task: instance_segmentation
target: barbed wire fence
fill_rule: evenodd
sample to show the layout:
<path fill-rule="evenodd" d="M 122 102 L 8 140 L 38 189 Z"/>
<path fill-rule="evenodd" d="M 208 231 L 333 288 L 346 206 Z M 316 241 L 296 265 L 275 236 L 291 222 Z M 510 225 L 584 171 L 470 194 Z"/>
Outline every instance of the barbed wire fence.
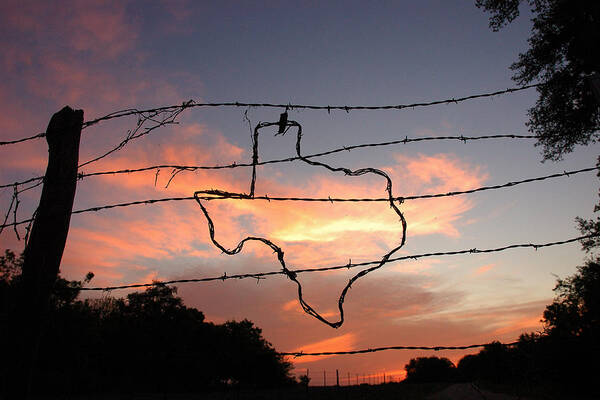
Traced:
<path fill-rule="evenodd" d="M 369 373 L 361 372 L 363 373 L 352 372 L 343 369 L 329 370 L 315 370 L 306 369 L 297 373 L 297 376 L 306 376 L 310 381 L 310 386 L 314 387 L 323 386 L 321 387 L 334 386 L 357 386 L 361 384 L 372 385 L 400 382 L 403 378 L 403 374 L 399 374 L 397 371 L 389 372 L 384 371 L 382 372 Z"/>
<path fill-rule="evenodd" d="M 507 249 L 530 247 L 535 249 L 586 240 L 596 235 L 590 235 L 539 244 L 524 243 L 480 250 L 475 248 L 464 250 L 427 253 L 401 257 L 392 257 L 406 242 L 407 223 L 399 207 L 404 201 L 417 199 L 438 198 L 512 187 L 517 185 L 598 170 L 598 166 L 559 173 L 462 191 L 408 196 L 394 196 L 391 178 L 382 170 L 370 167 L 353 170 L 343 167 L 336 167 L 313 159 L 319 157 L 356 149 L 404 144 L 425 141 L 442 140 L 467 141 L 495 139 L 536 139 L 531 135 L 504 134 L 476 136 L 437 136 L 414 138 L 405 137 L 394 141 L 354 145 L 302 156 L 301 148 L 302 128 L 299 122 L 288 120 L 288 110 L 300 109 L 333 111 L 374 110 L 396 110 L 462 102 L 473 99 L 497 96 L 540 86 L 536 84 L 522 87 L 456 98 L 419 103 L 379 106 L 324 106 L 293 104 L 259 103 L 197 103 L 192 100 L 176 105 L 143 110 L 133 109 L 121 110 L 83 123 L 83 129 L 107 120 L 135 115 L 138 119 L 135 127 L 127 132 L 124 139 L 110 150 L 78 165 L 78 169 L 96 162 L 118 151 L 131 142 L 167 125 L 178 124 L 177 118 L 187 109 L 198 107 L 265 107 L 285 109 L 278 122 L 260 123 L 254 128 L 252 144 L 252 163 L 237 163 L 209 166 L 157 165 L 141 168 L 86 173 L 79 171 L 77 178 L 82 179 L 96 176 L 126 174 L 156 170 L 156 178 L 161 169 L 171 169 L 171 174 L 165 187 L 169 185 L 177 175 L 184 172 L 252 167 L 252 176 L 249 193 L 235 193 L 214 189 L 196 191 L 193 196 L 142 200 L 124 203 L 104 205 L 70 212 L 75 214 L 136 205 L 162 203 L 169 201 L 196 200 L 206 219 L 211 242 L 225 254 L 234 255 L 240 253 L 247 241 L 257 241 L 271 248 L 276 254 L 282 269 L 275 271 L 191 279 L 185 279 L 105 287 L 85 287 L 80 290 L 103 291 L 179 283 L 204 282 L 219 280 L 252 278 L 258 280 L 274 275 L 284 275 L 297 285 L 298 301 L 305 312 L 330 327 L 337 328 L 345 322 L 343 305 L 347 292 L 355 281 L 390 262 L 434 256 L 499 252 Z M 326 267 L 306 269 L 291 269 L 286 266 L 283 249 L 267 238 L 248 236 L 230 250 L 215 239 L 215 226 L 203 202 L 226 199 L 243 200 L 337 202 L 375 202 L 386 201 L 400 219 L 402 227 L 402 233 L 398 244 L 382 256 L 380 260 Z M 334 173 L 341 172 L 347 176 L 378 175 L 386 180 L 387 198 L 328 198 L 255 196 L 256 166 L 299 161 L 312 166 L 324 168 Z M 296 277 L 301 273 L 365 267 L 351 278 L 341 292 L 338 300 L 339 320 L 330 321 L 316 311 L 303 297 L 302 285 Z M 296 156 L 268 161 L 258 161 L 258 141 L 259 131 L 269 127 L 278 127 L 276 135 L 283 135 L 290 129 L 297 129 Z M 38 176 L 28 179 L 0 185 L 0 189 L 13 188 L 12 198 L 0 229 L 0 235 L 6 227 L 12 227 L 18 240 L 22 240 L 17 227 L 26 223 L 25 244 L 35 216 L 18 222 L 19 194 L 44 184 L 45 176 Z M 334 352 L 284 352 L 279 355 L 296 357 L 370 353 L 387 350 L 462 350 L 485 346 L 485 343 L 461 346 L 393 346 Z M 45 132 L 25 138 L 0 142 L 0 146 L 16 144 L 45 137 Z M 13 223 L 7 222 L 12 214 Z M 506 343 L 510 347 L 517 343 Z"/>

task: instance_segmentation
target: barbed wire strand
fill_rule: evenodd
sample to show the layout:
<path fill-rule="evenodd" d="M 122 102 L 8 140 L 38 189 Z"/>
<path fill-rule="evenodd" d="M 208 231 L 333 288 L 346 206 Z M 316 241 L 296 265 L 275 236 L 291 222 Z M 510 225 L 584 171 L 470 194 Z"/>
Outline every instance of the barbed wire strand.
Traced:
<path fill-rule="evenodd" d="M 297 352 L 278 352 L 279 355 L 286 356 L 292 356 L 295 358 L 306 356 L 319 356 L 342 355 L 348 355 L 370 353 L 391 350 L 431 350 L 435 351 L 446 350 L 463 350 L 475 348 L 484 347 L 492 343 L 487 343 L 485 344 L 477 344 L 458 346 L 391 346 L 372 348 L 356 350 L 344 351 L 311 352 L 305 352 L 301 351 Z M 508 343 L 502 343 L 502 345 L 508 347 L 518 345 L 518 341 Z"/>
<path fill-rule="evenodd" d="M 413 143 L 423 141 L 450 140 L 455 140 L 464 142 L 481 140 L 498 139 L 536 139 L 537 137 L 533 135 L 503 134 L 495 135 L 469 136 L 460 135 L 458 136 L 436 136 L 412 138 L 404 137 L 406 138 L 392 141 L 360 144 L 346 146 L 304 156 L 306 158 L 312 158 L 324 156 L 346 151 L 351 151 L 355 149 Z M 126 169 L 85 173 L 79 173 L 77 178 L 82 179 L 89 177 L 106 175 L 127 174 L 164 169 L 183 170 L 187 171 L 208 170 L 233 169 L 243 167 L 253 167 L 253 163 L 234 162 L 226 165 L 200 166 L 189 165 L 191 166 L 169 164 L 157 165 L 133 169 Z M 296 161 L 301 159 L 295 156 L 281 159 L 276 159 L 265 161 L 259 161 L 256 165 L 260 166 L 264 165 Z M 4 188 L 29 183 L 35 181 L 42 180 L 45 176 L 38 176 L 22 181 L 18 181 L 0 185 L 0 188 Z"/>
<path fill-rule="evenodd" d="M 276 108 L 290 110 L 325 110 L 329 112 L 334 111 L 373 110 L 400 110 L 410 108 L 424 107 L 445 104 L 458 103 L 473 99 L 497 96 L 521 91 L 540 86 L 543 84 L 539 83 L 535 84 L 495 91 L 455 98 L 425 102 L 416 102 L 408 104 L 369 106 L 360 105 L 356 106 L 342 105 L 316 105 L 272 103 L 256 103 L 234 102 L 206 103 L 197 103 L 193 102 L 188 107 L 225 107 Z M 130 109 L 115 112 L 109 115 L 97 118 L 93 120 L 85 122 L 84 125 L 89 126 L 104 121 L 145 112 L 149 112 L 179 109 L 180 105 L 167 106 L 144 110 Z"/>
<path fill-rule="evenodd" d="M 469 100 L 508 94 L 525 90 L 543 85 L 541 84 L 533 84 L 520 87 L 515 87 L 497 91 L 478 94 L 455 98 L 425 102 L 417 102 L 408 104 L 373 106 L 355 106 L 341 105 L 333 106 L 293 104 L 259 103 L 226 102 L 218 103 L 197 103 L 192 100 L 182 103 L 182 105 L 173 105 L 142 110 L 132 108 L 116 111 L 95 119 L 84 122 L 82 128 L 86 128 L 104 121 L 134 115 L 140 115 L 148 113 L 176 112 L 180 112 L 187 108 L 194 107 L 240 107 L 255 108 L 259 107 L 278 108 L 296 110 L 304 109 L 309 110 L 327 110 L 329 114 L 332 110 L 340 110 L 348 112 L 354 110 L 399 110 L 407 108 L 413 108 L 455 103 L 463 102 Z M 0 142 L 0 146 L 14 144 L 45 137 L 45 131 L 34 136 L 8 141 Z"/>
<path fill-rule="evenodd" d="M 42 184 L 42 181 L 39 181 L 34 184 L 30 186 L 23 189 L 19 189 L 19 185 L 15 183 L 12 187 L 13 187 L 13 192 L 9 206 L 4 219 L 3 223 L 0 227 L 0 234 L 2 234 L 3 230 L 7 227 L 12 225 L 16 236 L 19 241 L 20 239 L 20 235 L 17 228 L 20 225 L 25 222 L 17 222 L 17 218 L 18 208 L 20 204 L 19 195 L 24 192 L 32 189 Z M 8 219 L 11 213 L 12 211 L 13 217 L 13 223 L 7 224 Z M 35 215 L 35 212 L 29 222 L 31 223 Z"/>
<path fill-rule="evenodd" d="M 138 113 L 139 117 L 136 126 L 133 130 L 128 130 L 125 138 L 116 146 L 103 154 L 83 163 L 78 166 L 78 168 L 85 166 L 98 161 L 123 148 L 131 141 L 147 135 L 153 131 L 161 127 L 173 124 L 178 124 L 176 119 L 188 106 L 189 102 L 184 102 L 179 108 L 169 111 L 163 111 L 165 110 L 142 112 Z M 143 127 L 149 121 L 155 123 L 149 126 Z"/>
<path fill-rule="evenodd" d="M 501 189 L 513 187 L 522 184 L 562 177 L 570 177 L 582 173 L 599 170 L 600 166 L 596 166 L 577 170 L 566 171 L 549 175 L 509 182 L 504 184 L 480 187 L 462 191 L 454 191 L 450 192 L 407 196 L 394 198 L 398 201 L 402 200 L 406 201 L 422 199 L 427 199 L 447 197 L 474 193 L 484 191 Z M 208 190 L 204 192 L 212 195 L 210 196 L 201 196 L 200 200 L 253 200 L 276 201 L 295 201 L 318 202 L 380 202 L 390 200 L 386 198 L 338 198 L 334 197 L 320 198 L 294 197 L 259 196 L 249 197 L 244 196 L 238 193 L 227 192 L 218 190 Z M 176 201 L 188 201 L 195 200 L 195 196 L 182 196 L 143 200 L 92 207 L 73 211 L 72 214 L 76 214 L 92 212 L 97 212 L 102 210 L 139 205 L 149 205 L 157 203 Z M 29 223 L 34 219 L 24 219 L 15 224 L 20 225 Z M 14 223 L 5 223 L 0 228 L 0 229 L 14 225 Z"/>
<path fill-rule="evenodd" d="M 11 202 L 10 203 L 7 211 L 4 218 L 3 223 L 0 227 L 0 234 L 2 234 L 3 230 L 7 227 L 11 225 L 12 224 L 7 224 L 8 219 L 13 208 L 14 202 L 15 204 L 16 197 L 15 193 L 17 193 L 16 189 L 17 185 L 14 185 L 15 189 L 11 198 Z M 14 229 L 16 229 L 16 225 L 14 225 Z"/>
<path fill-rule="evenodd" d="M 263 243 L 274 251 L 285 275 L 297 285 L 298 300 L 304 312 L 331 327 L 338 328 L 344 323 L 344 311 L 343 304 L 348 291 L 354 282 L 371 272 L 380 268 L 387 263 L 391 256 L 405 245 L 407 224 L 404 216 L 397 206 L 392 187 L 392 180 L 384 171 L 374 168 L 363 168 L 356 170 L 352 170 L 342 167 L 333 167 L 327 164 L 307 159 L 302 156 L 301 151 L 302 128 L 300 124 L 294 121 L 287 121 L 287 111 L 282 113 L 279 122 L 263 123 L 257 124 L 254 130 L 253 141 L 253 168 L 249 194 L 239 194 L 250 198 L 254 196 L 256 177 L 256 164 L 258 160 L 258 139 L 260 130 L 269 127 L 275 126 L 279 128 L 277 135 L 282 135 L 291 128 L 296 128 L 297 132 L 296 151 L 298 157 L 309 165 L 323 167 L 333 172 L 342 172 L 348 176 L 360 176 L 368 174 L 374 174 L 383 177 L 386 181 L 386 190 L 390 207 L 399 216 L 402 226 L 402 232 L 400 243 L 383 256 L 377 265 L 363 270 L 356 274 L 350 279 L 341 292 L 338 300 L 339 320 L 333 321 L 328 319 L 313 308 L 304 298 L 302 290 L 302 285 L 297 278 L 297 274 L 288 269 L 285 262 L 283 249 L 270 240 L 260 237 L 249 236 L 240 241 L 236 247 L 229 249 L 216 240 L 214 224 L 206 208 L 202 202 L 201 195 L 211 191 L 196 191 L 193 196 L 201 209 L 207 221 L 211 242 L 225 254 L 234 255 L 241 252 L 246 242 L 257 241 Z"/>
<path fill-rule="evenodd" d="M 15 144 L 44 137 L 45 137 L 46 133 L 42 132 L 32 136 L 14 140 L 8 141 L 0 141 L 0 146 L 7 145 Z"/>
<path fill-rule="evenodd" d="M 483 249 L 472 248 L 453 251 L 423 253 L 404 256 L 389 259 L 388 262 L 396 262 L 408 260 L 417 260 L 423 258 L 461 255 L 482 254 L 500 252 L 520 248 L 532 248 L 536 250 L 543 248 L 562 245 L 600 236 L 597 234 L 591 234 L 564 240 L 537 244 L 531 243 L 525 243 L 513 244 L 500 247 Z M 272 271 L 229 275 L 225 274 L 218 276 L 199 278 L 179 279 L 163 281 L 154 281 L 150 283 L 142 283 L 110 286 L 104 287 L 84 287 L 76 290 L 91 291 L 107 291 L 149 287 L 161 285 L 169 285 L 183 283 L 197 283 L 217 281 L 224 281 L 232 279 L 255 279 L 260 280 L 268 277 L 287 274 L 282 270 Z M 356 263 L 350 263 L 345 264 L 325 267 L 297 269 L 290 269 L 290 271 L 296 274 L 323 272 L 339 270 L 344 270 L 359 267 L 378 264 L 381 260 Z"/>

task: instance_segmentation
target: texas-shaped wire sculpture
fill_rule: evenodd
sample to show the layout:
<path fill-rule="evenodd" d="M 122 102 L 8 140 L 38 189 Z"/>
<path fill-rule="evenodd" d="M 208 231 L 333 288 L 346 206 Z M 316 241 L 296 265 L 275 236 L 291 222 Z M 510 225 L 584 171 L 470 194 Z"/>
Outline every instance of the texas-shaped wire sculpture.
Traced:
<path fill-rule="evenodd" d="M 384 171 L 374 168 L 362 168 L 353 171 L 343 167 L 334 167 L 324 163 L 307 159 L 301 154 L 302 127 L 297 121 L 287 121 L 287 112 L 281 114 L 280 122 L 260 122 L 254 129 L 252 139 L 253 148 L 252 163 L 252 176 L 249 194 L 229 192 L 216 189 L 196 191 L 193 196 L 199 205 L 207 220 L 210 238 L 213 244 L 227 255 L 234 255 L 240 252 L 247 241 L 257 241 L 263 243 L 275 252 L 285 274 L 290 280 L 296 283 L 298 291 L 298 299 L 304 311 L 330 327 L 339 328 L 344 323 L 344 310 L 343 305 L 347 292 L 355 281 L 369 273 L 380 268 L 387 263 L 391 256 L 404 246 L 406 239 L 407 224 L 404 216 L 397 206 L 403 202 L 394 198 L 392 190 L 392 180 Z M 260 130 L 272 126 L 278 126 L 278 131 L 275 135 L 283 135 L 291 128 L 297 128 L 296 153 L 300 160 L 310 165 L 323 167 L 333 172 L 342 172 L 348 176 L 360 176 L 366 174 L 376 174 L 386 179 L 386 189 L 390 206 L 399 217 L 402 224 L 402 235 L 400 243 L 383 256 L 377 265 L 362 270 L 353 276 L 342 290 L 338 299 L 339 320 L 335 321 L 328 320 L 303 299 L 302 284 L 298 281 L 296 272 L 287 268 L 282 248 L 266 238 L 249 236 L 240 241 L 235 248 L 228 249 L 215 239 L 215 228 L 212 220 L 202 201 L 220 198 L 241 199 L 254 199 L 256 176 L 256 167 L 258 163 L 258 138 Z"/>

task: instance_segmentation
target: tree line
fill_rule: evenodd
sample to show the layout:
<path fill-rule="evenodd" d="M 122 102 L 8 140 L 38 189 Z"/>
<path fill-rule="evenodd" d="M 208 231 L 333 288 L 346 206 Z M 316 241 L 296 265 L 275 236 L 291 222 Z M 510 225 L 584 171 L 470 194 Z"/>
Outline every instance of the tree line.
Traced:
<path fill-rule="evenodd" d="M 600 345 L 598 341 L 600 334 L 600 258 L 588 259 L 584 265 L 579 267 L 577 273 L 565 279 L 559 279 L 554 290 L 556 294 L 554 301 L 548 305 L 543 313 L 544 331 L 521 334 L 516 345 L 510 347 L 497 342 L 486 345 L 479 353 L 465 356 L 455 366 L 448 358 L 424 357 L 412 359 L 405 366 L 407 382 L 484 382 L 488 384 L 498 384 L 516 391 L 523 391 L 528 394 L 551 393 L 558 398 L 577 396 L 600 396 L 600 391 L 595 380 L 597 373 L 597 362 L 600 357 Z"/>
<path fill-rule="evenodd" d="M 32 376 L 34 393 L 48 394 L 107 393 L 126 393 L 145 392 L 166 393 L 215 391 L 229 387 L 259 388 L 278 387 L 294 384 L 295 380 L 291 375 L 291 363 L 285 361 L 263 337 L 261 330 L 250 321 L 229 321 L 222 324 L 207 322 L 203 313 L 195 308 L 185 306 L 181 298 L 177 296 L 177 288 L 159 284 L 121 298 L 108 295 L 95 299 L 79 299 L 78 295 L 82 286 L 94 277 L 90 272 L 83 281 L 69 281 L 59 277 L 54 287 L 46 317 L 46 323 L 39 341 Z M 22 259 L 7 249 L 0 259 L 0 326 L 8 327 L 14 319 L 15 301 L 18 297 Z M 0 374 L 3 378 L 3 385 L 7 386 L 12 366 L 0 361 Z M 18 347 L 7 343 L 6 329 L 0 329 L 0 336 L 5 354 Z M 2 357 L 5 361 L 14 358 Z"/>

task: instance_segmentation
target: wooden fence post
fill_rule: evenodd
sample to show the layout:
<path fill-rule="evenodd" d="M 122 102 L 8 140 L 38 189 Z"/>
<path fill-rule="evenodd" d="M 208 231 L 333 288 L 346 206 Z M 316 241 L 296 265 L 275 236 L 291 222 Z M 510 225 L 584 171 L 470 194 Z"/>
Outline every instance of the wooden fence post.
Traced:
<path fill-rule="evenodd" d="M 48 163 L 39 204 L 24 253 L 24 261 L 22 271 L 22 289 L 12 328 L 16 342 L 20 344 L 16 349 L 17 365 L 16 380 L 7 384 L 13 387 L 11 393 L 21 392 L 21 396 L 31 394 L 33 376 L 39 342 L 48 310 L 48 301 L 58 274 L 61 260 L 66 242 L 76 188 L 80 138 L 83 121 L 83 110 L 74 110 L 67 106 L 52 116 L 46 131 L 46 138 L 49 148 Z"/>

